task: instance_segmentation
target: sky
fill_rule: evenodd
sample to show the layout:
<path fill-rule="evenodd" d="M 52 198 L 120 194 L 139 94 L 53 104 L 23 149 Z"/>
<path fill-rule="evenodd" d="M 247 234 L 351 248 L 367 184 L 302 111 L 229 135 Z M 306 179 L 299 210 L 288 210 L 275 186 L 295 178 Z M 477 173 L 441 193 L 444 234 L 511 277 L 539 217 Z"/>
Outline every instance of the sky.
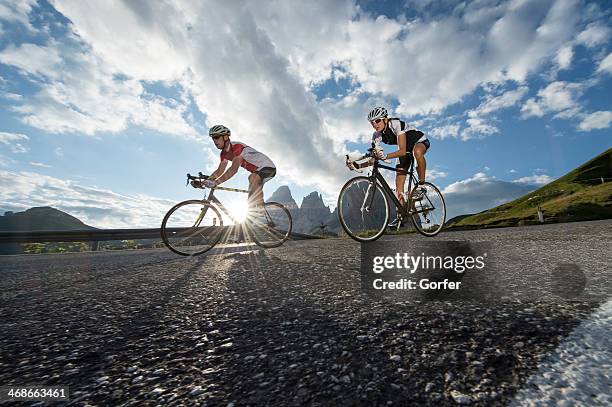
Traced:
<path fill-rule="evenodd" d="M 312 191 L 320 192 L 326 204 L 335 207 L 340 187 L 353 175 L 344 165 L 344 155 L 366 151 L 372 130 L 366 114 L 377 105 L 424 131 L 431 143 L 427 158 L 427 179 L 440 187 L 448 203 L 448 217 L 487 209 L 518 197 L 561 176 L 612 146 L 612 51 L 610 2 L 583 0 L 369 1 L 149 1 L 0 0 L 0 211 L 21 211 L 34 206 L 53 206 L 99 228 L 159 227 L 164 213 L 176 202 L 202 197 L 202 191 L 185 186 L 185 173 L 210 172 L 219 164 L 219 154 L 206 133 L 209 126 L 222 123 L 232 130 L 232 140 L 241 141 L 268 155 L 277 166 L 277 176 L 263 188 L 267 198 L 280 186 L 288 184 L 298 205 Z M 248 172 L 241 169 L 226 185 L 246 188 Z M 222 192 L 220 199 L 236 208 L 247 198 Z"/>

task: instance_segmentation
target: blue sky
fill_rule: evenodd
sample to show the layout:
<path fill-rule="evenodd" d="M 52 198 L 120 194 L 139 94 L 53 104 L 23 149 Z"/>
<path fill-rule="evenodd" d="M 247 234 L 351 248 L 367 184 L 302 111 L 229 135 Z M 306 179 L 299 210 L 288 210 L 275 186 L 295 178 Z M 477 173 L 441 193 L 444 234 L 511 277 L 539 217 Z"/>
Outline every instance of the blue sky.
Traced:
<path fill-rule="evenodd" d="M 232 129 L 233 137 L 269 155 L 278 167 L 278 176 L 265 186 L 266 197 L 281 185 L 289 185 L 298 204 L 312 190 L 321 192 L 326 203 L 334 206 L 340 186 L 352 175 L 343 165 L 344 153 L 363 151 L 372 131 L 365 117 L 372 107 L 382 105 L 427 133 L 432 145 L 427 154 L 428 178 L 441 187 L 447 198 L 450 216 L 483 210 L 519 196 L 558 177 L 612 146 L 610 96 L 612 87 L 611 7 L 604 1 L 368 1 L 259 2 L 233 1 L 86 2 L 81 1 L 0 1 L 0 211 L 19 211 L 34 206 L 51 205 L 98 227 L 157 227 L 165 211 L 175 202 L 200 196 L 200 192 L 184 186 L 184 173 L 211 170 L 218 164 L 218 153 L 206 135 L 207 127 L 221 122 Z M 244 188 L 248 173 L 242 171 L 227 184 Z M 225 195 L 225 199 L 236 203 L 235 195 Z"/>

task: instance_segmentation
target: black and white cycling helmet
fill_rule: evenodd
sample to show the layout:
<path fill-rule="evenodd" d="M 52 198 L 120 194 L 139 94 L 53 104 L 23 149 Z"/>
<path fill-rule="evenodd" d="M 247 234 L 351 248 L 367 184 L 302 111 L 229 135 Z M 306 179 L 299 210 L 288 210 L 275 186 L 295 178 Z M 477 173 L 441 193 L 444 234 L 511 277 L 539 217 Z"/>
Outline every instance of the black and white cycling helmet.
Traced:
<path fill-rule="evenodd" d="M 209 136 L 221 135 L 222 136 L 230 136 L 231 134 L 230 129 L 223 125 L 213 125 L 209 130 Z"/>
<path fill-rule="evenodd" d="M 368 121 L 372 121 L 380 118 L 384 118 L 388 116 L 388 112 L 386 108 L 382 107 L 376 107 L 368 113 Z"/>

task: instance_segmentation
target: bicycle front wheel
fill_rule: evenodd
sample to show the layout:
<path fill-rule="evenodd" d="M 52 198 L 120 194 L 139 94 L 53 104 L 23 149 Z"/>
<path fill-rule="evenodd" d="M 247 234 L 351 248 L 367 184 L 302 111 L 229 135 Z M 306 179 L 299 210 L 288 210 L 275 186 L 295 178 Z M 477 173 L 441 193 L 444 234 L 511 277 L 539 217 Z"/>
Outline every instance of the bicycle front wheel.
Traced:
<path fill-rule="evenodd" d="M 411 213 L 411 217 L 416 230 L 423 235 L 429 237 L 434 236 L 440 232 L 444 225 L 446 217 L 446 207 L 444 199 L 441 193 L 436 186 L 426 181 L 423 185 L 418 185 L 411 191 L 410 200 L 412 204 Z"/>
<path fill-rule="evenodd" d="M 378 239 L 384 232 L 389 219 L 389 205 L 387 197 L 382 189 L 368 177 L 362 176 L 358 176 L 348 181 L 341 190 L 339 195 L 337 209 L 341 226 L 348 235 L 355 240 L 361 242 L 369 242 Z"/>
<path fill-rule="evenodd" d="M 161 237 L 165 245 L 172 251 L 180 255 L 187 256 L 192 256 L 201 254 L 209 250 L 219 241 L 223 234 L 224 230 L 221 216 L 218 210 L 208 202 L 199 200 L 189 200 L 180 203 L 171 208 L 165 216 L 162 222 L 161 229 Z"/>
<path fill-rule="evenodd" d="M 266 248 L 273 248 L 282 245 L 290 236 L 292 229 L 292 218 L 289 211 L 280 203 L 272 202 L 266 202 L 264 205 L 264 210 L 255 214 L 251 215 L 245 223 L 247 235 L 253 239 L 257 245 Z"/>

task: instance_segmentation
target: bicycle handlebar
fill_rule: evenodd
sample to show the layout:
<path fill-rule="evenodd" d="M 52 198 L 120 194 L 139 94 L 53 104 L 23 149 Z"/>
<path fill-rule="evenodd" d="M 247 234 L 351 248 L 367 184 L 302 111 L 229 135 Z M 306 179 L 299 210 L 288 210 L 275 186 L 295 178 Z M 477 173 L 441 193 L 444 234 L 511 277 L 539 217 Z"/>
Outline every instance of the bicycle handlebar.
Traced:
<path fill-rule="evenodd" d="M 186 176 L 187 177 L 187 181 L 186 186 L 188 186 L 190 180 L 199 181 L 203 180 L 210 179 L 210 176 L 202 174 L 200 171 L 197 176 L 194 176 L 188 173 Z M 211 188 L 211 190 L 216 189 L 216 190 L 220 190 L 234 192 L 249 193 L 249 190 L 244 189 L 232 188 L 216 186 L 216 187 Z M 203 189 L 207 188 L 201 185 L 199 187 L 195 186 L 193 187 Z"/>
<path fill-rule="evenodd" d="M 198 176 L 194 176 L 189 173 L 187 173 L 187 179 L 186 186 L 189 185 L 189 181 L 192 180 L 198 180 L 196 181 L 204 180 L 209 178 L 209 176 L 207 175 L 202 174 L 202 172 L 198 172 Z"/>
<path fill-rule="evenodd" d="M 387 159 L 383 160 L 379 160 L 376 156 L 374 147 L 368 148 L 368 153 L 365 154 L 360 157 L 350 161 L 354 162 L 359 161 L 368 158 L 374 158 L 375 160 L 382 161 L 386 163 L 391 163 L 391 161 Z M 363 172 L 356 169 L 354 171 L 361 173 Z M 347 153 L 346 158 L 349 161 L 349 157 Z"/>

